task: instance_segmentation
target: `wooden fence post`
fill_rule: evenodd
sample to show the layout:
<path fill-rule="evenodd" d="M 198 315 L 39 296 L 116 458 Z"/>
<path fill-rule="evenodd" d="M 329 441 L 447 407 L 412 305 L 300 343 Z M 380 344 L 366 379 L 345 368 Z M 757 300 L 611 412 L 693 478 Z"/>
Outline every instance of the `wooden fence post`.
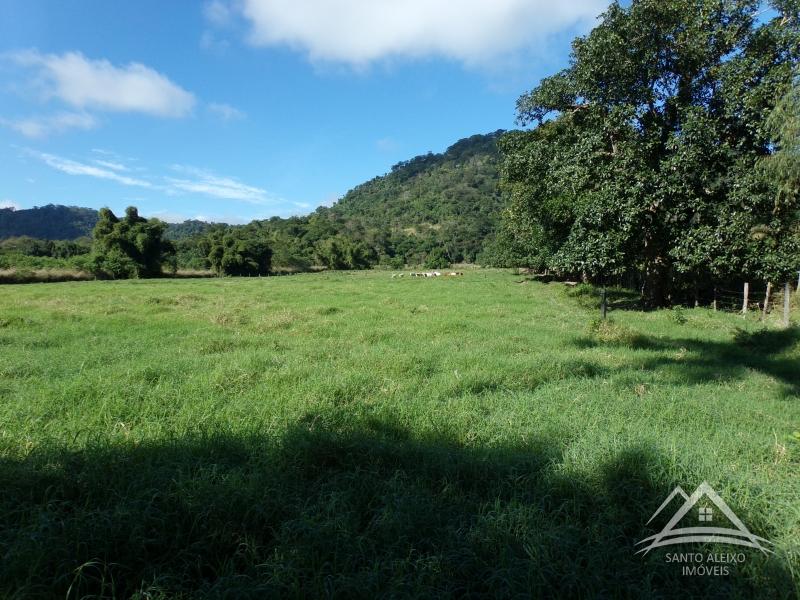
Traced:
<path fill-rule="evenodd" d="M 716 313 L 718 309 L 717 294 L 717 288 L 715 285 L 713 292 L 713 302 L 712 304 L 714 313 L 715 311 Z"/>
<path fill-rule="evenodd" d="M 769 304 L 771 291 L 772 287 L 772 283 L 768 281 L 767 285 L 764 304 L 763 309 L 762 318 L 766 318 L 767 313 Z"/>
<path fill-rule="evenodd" d="M 749 282 L 745 282 L 744 285 L 744 292 L 743 290 L 744 298 L 743 302 L 742 311 L 743 317 L 746 317 L 748 311 L 749 297 Z"/>
<path fill-rule="evenodd" d="M 790 303 L 791 289 L 790 284 L 787 280 L 784 285 L 784 298 L 783 317 L 783 321 L 784 327 L 789 327 L 790 323 Z"/>
<path fill-rule="evenodd" d="M 605 284 L 602 289 L 601 296 L 601 317 L 604 321 L 607 316 L 607 290 Z"/>

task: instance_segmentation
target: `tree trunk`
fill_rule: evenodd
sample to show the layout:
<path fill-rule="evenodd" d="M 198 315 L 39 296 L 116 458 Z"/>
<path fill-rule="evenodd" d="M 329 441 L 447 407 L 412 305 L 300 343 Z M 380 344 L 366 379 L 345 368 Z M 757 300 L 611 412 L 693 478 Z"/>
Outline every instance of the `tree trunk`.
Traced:
<path fill-rule="evenodd" d="M 665 306 L 668 288 L 668 281 L 669 265 L 661 246 L 652 234 L 646 234 L 644 242 L 644 277 L 642 294 L 645 305 L 651 308 L 655 308 Z"/>
<path fill-rule="evenodd" d="M 666 274 L 666 270 L 659 264 L 654 262 L 647 265 L 645 269 L 642 294 L 646 306 L 653 308 L 661 307 L 665 305 L 667 287 Z"/>

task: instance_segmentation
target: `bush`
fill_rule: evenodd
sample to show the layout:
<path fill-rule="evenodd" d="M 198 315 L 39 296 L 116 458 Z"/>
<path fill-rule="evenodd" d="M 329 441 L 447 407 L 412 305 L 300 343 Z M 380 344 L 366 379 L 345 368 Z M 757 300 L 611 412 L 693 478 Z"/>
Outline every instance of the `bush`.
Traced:
<path fill-rule="evenodd" d="M 272 250 L 261 239 L 247 235 L 240 230 L 232 230 L 223 234 L 215 234 L 212 238 L 210 251 L 208 259 L 214 271 L 219 275 L 250 276 L 268 275 L 271 269 Z"/>
<path fill-rule="evenodd" d="M 639 345 L 642 341 L 642 336 L 638 333 L 626 326 L 615 322 L 611 319 L 604 319 L 597 318 L 590 323 L 589 330 L 591 337 L 601 343 L 620 345 L 633 347 Z"/>
<path fill-rule="evenodd" d="M 685 309 L 681 306 L 676 306 L 672 308 L 670 313 L 670 317 L 673 322 L 679 325 L 682 325 L 688 322 Z"/>
<path fill-rule="evenodd" d="M 424 267 L 428 269 L 447 268 L 450 266 L 450 261 L 447 257 L 443 249 L 439 248 L 434 248 L 427 256 L 424 263 Z"/>

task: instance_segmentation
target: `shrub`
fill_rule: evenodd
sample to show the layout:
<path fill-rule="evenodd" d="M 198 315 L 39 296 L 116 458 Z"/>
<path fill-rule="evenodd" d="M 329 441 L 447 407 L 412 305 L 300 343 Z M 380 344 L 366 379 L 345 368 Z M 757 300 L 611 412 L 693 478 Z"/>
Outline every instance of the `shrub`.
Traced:
<path fill-rule="evenodd" d="M 604 319 L 597 318 L 590 323 L 589 330 L 591 336 L 597 341 L 601 343 L 629 346 L 633 347 L 639 345 L 643 342 L 642 336 L 635 331 L 624 325 L 617 323 L 611 319 Z"/>

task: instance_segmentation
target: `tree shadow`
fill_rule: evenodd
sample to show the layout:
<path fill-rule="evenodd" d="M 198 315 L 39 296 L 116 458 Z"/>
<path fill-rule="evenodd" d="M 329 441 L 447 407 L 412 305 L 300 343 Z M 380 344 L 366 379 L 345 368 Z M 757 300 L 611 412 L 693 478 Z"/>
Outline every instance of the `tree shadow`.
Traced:
<path fill-rule="evenodd" d="M 0 594 L 10 597 L 323 597 L 361 598 L 386 597 L 791 597 L 797 589 L 779 558 L 754 556 L 743 569 L 726 578 L 685 577 L 656 552 L 642 558 L 634 544 L 655 531 L 645 523 L 678 482 L 668 480 L 666 460 L 650 447 L 631 447 L 579 474 L 562 468 L 567 438 L 559 431 L 518 445 L 469 446 L 442 434 L 420 435 L 386 421 L 333 413 L 309 413 L 282 437 L 206 435 L 155 443 L 91 446 L 82 450 L 38 449 L 23 459 L 0 461 Z"/>
<path fill-rule="evenodd" d="M 645 311 L 654 310 L 644 304 L 640 292 L 617 286 L 606 288 L 606 301 L 608 310 Z M 567 296 L 573 299 L 583 308 L 594 310 L 599 310 L 601 305 L 601 294 L 602 288 L 591 284 L 582 284 L 566 289 Z"/>
<path fill-rule="evenodd" d="M 781 395 L 785 398 L 797 397 L 800 393 L 800 359 L 790 352 L 800 344 L 800 328 L 794 327 L 780 330 L 764 329 L 753 332 L 737 329 L 731 341 L 713 341 L 688 338 L 654 338 L 637 332 L 621 342 L 601 342 L 589 337 L 582 337 L 573 341 L 574 346 L 584 349 L 605 345 L 620 346 L 661 353 L 660 356 L 639 358 L 618 370 L 657 370 L 672 380 L 692 384 L 698 384 L 712 381 L 741 379 L 747 376 L 748 371 L 756 371 L 774 378 L 782 384 Z"/>

